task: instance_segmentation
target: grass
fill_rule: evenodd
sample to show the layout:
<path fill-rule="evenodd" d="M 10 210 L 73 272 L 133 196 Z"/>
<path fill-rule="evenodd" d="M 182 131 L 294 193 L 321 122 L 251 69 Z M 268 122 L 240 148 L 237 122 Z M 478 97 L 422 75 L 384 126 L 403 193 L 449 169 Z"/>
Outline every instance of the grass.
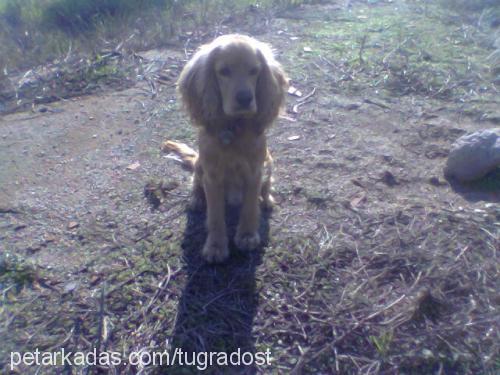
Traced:
<path fill-rule="evenodd" d="M 2 21 L 0 29 L 0 39 L 2 43 L 3 66 L 10 71 L 15 67 L 27 69 L 38 63 L 42 63 L 66 56 L 73 53 L 91 53 L 101 49 L 116 47 L 119 43 L 131 36 L 127 31 L 136 28 L 136 33 L 140 33 L 141 24 L 137 24 L 137 19 L 141 18 L 149 25 L 155 25 L 148 34 L 144 34 L 144 39 L 129 43 L 135 48 L 150 38 L 149 46 L 154 46 L 160 39 L 171 36 L 169 22 L 174 18 L 172 8 L 168 0 L 148 2 L 148 6 L 137 7 L 137 2 L 109 0 L 103 2 L 86 0 L 82 1 L 48 0 L 39 2 L 28 0 L 5 0 L 3 10 L 0 14 Z M 159 34 L 153 37 L 153 33 Z"/>
<path fill-rule="evenodd" d="M 339 83 L 339 87 L 356 88 L 357 76 L 374 88 L 388 90 L 391 95 L 419 94 L 433 97 L 446 98 L 466 95 L 471 91 L 470 80 L 476 81 L 481 85 L 489 85 L 495 76 L 487 57 L 492 52 L 481 45 L 486 36 L 474 26 L 458 22 L 450 24 L 442 21 L 447 18 L 442 8 L 436 5 L 429 5 L 426 12 L 407 7 L 404 3 L 398 3 L 391 7 L 374 7 L 362 8 L 356 11 L 343 11 L 312 21 L 307 30 L 315 36 L 297 44 L 296 49 L 299 60 L 308 61 L 311 54 L 316 57 L 319 64 L 328 69 L 328 65 L 340 68 L 335 77 Z M 310 53 L 303 53 L 305 47 L 312 48 Z M 471 76 L 481 74 L 482 80 Z M 479 87 L 474 87 L 476 91 L 481 91 Z"/>
<path fill-rule="evenodd" d="M 39 278 L 37 268 L 33 265 L 26 262 L 21 258 L 11 253 L 3 252 L 5 253 L 0 254 L 0 287 L 2 290 L 11 289 L 15 292 L 18 292 L 25 287 L 30 287 Z"/>
<path fill-rule="evenodd" d="M 125 83 L 122 87 L 128 87 L 131 79 L 137 78 L 130 69 L 132 64 L 136 64 L 134 53 L 171 44 L 183 45 L 197 35 L 192 30 L 206 30 L 214 22 L 220 23 L 230 15 L 245 12 L 254 1 L 240 0 L 229 3 L 219 0 L 180 1 L 168 0 L 140 1 L 122 0 L 45 0 L 41 1 L 27 0 L 0 0 L 0 97 L 2 101 L 0 108 L 1 112 L 12 112 L 32 105 L 94 92 L 104 86 L 110 86 L 116 89 L 120 81 Z M 276 1 L 263 1 L 266 7 L 271 8 L 276 6 L 285 8 L 301 3 L 294 0 Z M 39 81 L 32 80 L 26 85 L 26 77 L 41 77 Z M 58 95 L 49 95 L 56 90 Z"/>
<path fill-rule="evenodd" d="M 122 43 L 122 48 L 134 50 L 144 50 L 154 48 L 178 36 L 180 29 L 192 30 L 205 26 L 213 20 L 219 21 L 222 13 L 225 17 L 245 9 L 255 2 L 248 0 L 240 0 L 228 3 L 220 0 L 188 0 L 184 1 L 166 0 L 47 0 L 38 1 L 31 0 L 0 0 L 0 51 L 2 70 L 14 71 L 20 68 L 27 69 L 35 65 L 63 57 L 71 53 L 94 53 L 101 49 L 113 49 Z M 267 7 L 287 7 L 297 5 L 305 1 L 289 0 L 274 1 L 270 0 L 261 3 Z"/>

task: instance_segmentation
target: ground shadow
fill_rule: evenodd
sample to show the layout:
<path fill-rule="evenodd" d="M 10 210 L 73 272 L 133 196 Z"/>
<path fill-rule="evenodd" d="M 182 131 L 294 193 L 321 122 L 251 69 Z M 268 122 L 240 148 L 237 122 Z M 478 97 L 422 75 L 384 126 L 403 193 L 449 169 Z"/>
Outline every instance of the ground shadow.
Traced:
<path fill-rule="evenodd" d="M 259 229 L 263 244 L 258 250 L 244 253 L 238 250 L 231 241 L 230 245 L 231 257 L 222 265 L 207 265 L 201 257 L 201 249 L 206 238 L 205 213 L 188 212 L 187 222 L 182 245 L 187 282 L 180 299 L 172 341 L 172 353 L 177 347 L 188 353 L 199 353 L 203 362 L 205 353 L 216 352 L 232 353 L 255 352 L 254 341 L 252 337 L 252 327 L 259 300 L 255 277 L 256 267 L 261 263 L 263 250 L 268 241 L 269 227 L 269 213 L 263 212 Z M 207 369 L 206 373 L 223 373 L 254 374 L 257 369 L 253 366 L 218 366 L 215 360 L 215 365 Z M 229 237 L 234 238 L 239 210 L 228 208 L 226 216 L 227 220 Z M 201 369 L 194 366 L 175 366 L 164 370 L 169 374 L 184 374 L 199 373 Z M 232 358 L 237 358 L 236 353 Z"/>
<path fill-rule="evenodd" d="M 454 192 L 461 195 L 465 199 L 470 202 L 477 202 L 481 201 L 499 203 L 500 201 L 500 167 L 480 180 L 468 183 L 462 183 L 452 178 L 447 179 Z"/>

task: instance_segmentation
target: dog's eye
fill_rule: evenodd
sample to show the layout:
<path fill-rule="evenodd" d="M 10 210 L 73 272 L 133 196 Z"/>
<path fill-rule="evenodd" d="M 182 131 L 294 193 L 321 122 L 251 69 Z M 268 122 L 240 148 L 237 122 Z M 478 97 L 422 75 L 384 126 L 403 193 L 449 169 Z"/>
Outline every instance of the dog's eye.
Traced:
<path fill-rule="evenodd" d="M 255 68 L 250 69 L 249 74 L 252 76 L 254 76 L 258 74 L 259 70 L 257 67 L 253 67 Z"/>
<path fill-rule="evenodd" d="M 231 75 L 231 71 L 228 67 L 224 67 L 220 69 L 218 73 L 222 76 L 229 77 Z"/>

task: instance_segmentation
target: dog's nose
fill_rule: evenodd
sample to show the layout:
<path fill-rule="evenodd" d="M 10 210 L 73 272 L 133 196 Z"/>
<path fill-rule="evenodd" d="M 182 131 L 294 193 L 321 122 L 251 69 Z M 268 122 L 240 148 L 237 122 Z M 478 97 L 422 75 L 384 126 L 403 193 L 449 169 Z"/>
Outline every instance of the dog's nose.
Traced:
<path fill-rule="evenodd" d="M 253 99 L 253 94 L 248 90 L 242 90 L 237 92 L 236 96 L 236 100 L 240 107 L 245 108 L 247 108 L 251 103 Z"/>

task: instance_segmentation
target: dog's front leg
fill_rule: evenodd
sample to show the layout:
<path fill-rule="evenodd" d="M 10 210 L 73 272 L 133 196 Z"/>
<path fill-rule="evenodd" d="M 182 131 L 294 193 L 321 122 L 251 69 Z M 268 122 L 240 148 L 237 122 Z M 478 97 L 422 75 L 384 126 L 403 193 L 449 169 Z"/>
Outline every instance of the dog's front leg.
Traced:
<path fill-rule="evenodd" d="M 226 233 L 225 214 L 224 187 L 224 180 L 223 175 L 206 170 L 203 175 L 203 184 L 205 193 L 207 208 L 207 227 L 208 235 L 202 251 L 203 256 L 208 263 L 216 263 L 224 261 L 229 255 L 227 235 Z"/>
<path fill-rule="evenodd" d="M 242 206 L 235 241 L 237 247 L 243 250 L 252 250 L 259 246 L 260 242 L 260 236 L 258 230 L 259 229 L 260 213 L 259 198 L 261 191 L 262 172 L 260 167 L 246 173 L 245 180 L 245 186 Z"/>

